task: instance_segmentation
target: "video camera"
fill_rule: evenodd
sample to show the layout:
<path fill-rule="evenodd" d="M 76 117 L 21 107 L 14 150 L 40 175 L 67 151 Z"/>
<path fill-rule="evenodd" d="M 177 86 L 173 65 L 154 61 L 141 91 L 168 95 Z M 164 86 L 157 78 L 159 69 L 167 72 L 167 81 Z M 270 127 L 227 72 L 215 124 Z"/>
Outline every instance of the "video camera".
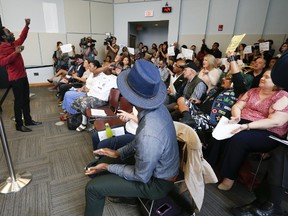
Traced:
<path fill-rule="evenodd" d="M 107 36 L 104 40 L 104 45 L 108 45 L 108 43 L 112 44 L 113 35 L 112 37 L 111 33 L 106 33 L 106 37 Z"/>
<path fill-rule="evenodd" d="M 79 45 L 79 46 L 83 48 L 92 47 L 92 48 L 95 47 L 96 42 L 97 41 L 89 37 L 85 37 L 81 39 Z"/>

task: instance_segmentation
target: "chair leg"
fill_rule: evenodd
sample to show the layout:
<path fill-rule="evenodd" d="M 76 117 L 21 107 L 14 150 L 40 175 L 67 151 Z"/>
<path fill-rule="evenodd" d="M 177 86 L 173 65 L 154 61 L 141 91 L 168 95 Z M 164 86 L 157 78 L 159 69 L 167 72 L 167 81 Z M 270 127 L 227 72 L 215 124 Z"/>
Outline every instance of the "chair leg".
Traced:
<path fill-rule="evenodd" d="M 264 158 L 264 152 L 263 154 L 262 152 L 261 157 L 256 170 L 251 184 L 250 191 L 254 190 L 253 189 L 253 187 L 255 183 L 257 176 L 258 173 L 260 169 L 262 162 Z"/>
<path fill-rule="evenodd" d="M 143 202 L 141 198 L 138 197 L 138 199 L 145 210 L 148 214 L 148 216 L 151 216 L 152 214 L 153 206 L 154 204 L 154 200 L 148 200 L 146 203 Z M 149 210 L 146 205 L 147 205 L 149 201 L 151 201 L 151 204 Z"/>

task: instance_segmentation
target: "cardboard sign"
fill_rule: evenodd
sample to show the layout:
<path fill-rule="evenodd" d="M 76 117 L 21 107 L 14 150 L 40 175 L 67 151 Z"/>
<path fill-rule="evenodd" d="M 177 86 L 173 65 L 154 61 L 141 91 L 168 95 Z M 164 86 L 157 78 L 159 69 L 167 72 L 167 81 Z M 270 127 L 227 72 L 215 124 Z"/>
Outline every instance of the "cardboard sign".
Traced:
<path fill-rule="evenodd" d="M 233 53 L 239 45 L 242 40 L 245 36 L 247 34 L 243 34 L 241 35 L 237 35 L 233 36 L 228 47 L 227 48 L 226 53 L 229 51 Z"/>

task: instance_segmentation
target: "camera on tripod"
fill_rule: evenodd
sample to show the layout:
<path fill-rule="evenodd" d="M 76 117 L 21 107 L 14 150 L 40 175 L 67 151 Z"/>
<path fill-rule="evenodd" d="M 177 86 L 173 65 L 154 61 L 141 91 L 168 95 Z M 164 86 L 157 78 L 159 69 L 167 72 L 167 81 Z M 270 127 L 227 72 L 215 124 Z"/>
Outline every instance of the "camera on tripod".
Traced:
<path fill-rule="evenodd" d="M 85 38 L 81 38 L 79 45 L 80 47 L 84 48 L 91 47 L 91 48 L 95 47 L 96 41 L 97 40 L 95 40 L 90 37 L 83 37 Z"/>
<path fill-rule="evenodd" d="M 111 34 L 111 33 L 106 33 L 106 37 L 107 36 L 104 40 L 104 45 L 108 45 L 109 42 L 111 46 L 112 43 L 113 37 Z"/>

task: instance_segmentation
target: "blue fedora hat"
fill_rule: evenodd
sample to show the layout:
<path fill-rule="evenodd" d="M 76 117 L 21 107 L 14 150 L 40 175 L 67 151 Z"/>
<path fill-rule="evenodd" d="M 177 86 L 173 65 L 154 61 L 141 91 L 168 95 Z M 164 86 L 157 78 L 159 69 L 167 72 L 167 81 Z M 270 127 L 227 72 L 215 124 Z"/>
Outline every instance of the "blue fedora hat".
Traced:
<path fill-rule="evenodd" d="M 161 80 L 159 71 L 155 65 L 150 62 L 146 60 L 141 59 L 136 61 L 133 67 L 130 71 L 124 71 L 119 74 L 117 80 L 117 84 L 118 88 L 123 96 L 132 104 L 143 109 L 154 109 L 160 106 L 165 101 L 167 94 L 165 83 Z"/>

